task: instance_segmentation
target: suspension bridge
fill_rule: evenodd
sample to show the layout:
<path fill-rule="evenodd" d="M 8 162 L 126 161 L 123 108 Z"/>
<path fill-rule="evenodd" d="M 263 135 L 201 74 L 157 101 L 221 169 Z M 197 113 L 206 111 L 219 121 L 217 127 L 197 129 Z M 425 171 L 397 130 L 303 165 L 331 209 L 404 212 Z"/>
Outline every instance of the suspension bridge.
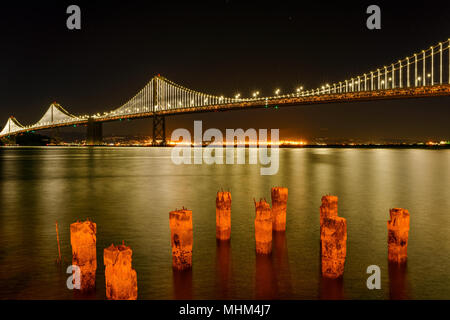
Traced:
<path fill-rule="evenodd" d="M 367 101 L 386 99 L 399 99 L 444 96 L 450 96 L 450 39 L 426 49 L 387 65 L 342 81 L 323 85 L 317 88 L 308 90 L 301 87 L 294 89 L 292 93 L 286 94 L 280 94 L 280 90 L 276 90 L 272 96 L 260 96 L 259 92 L 254 92 L 251 97 L 245 98 L 237 95 L 232 98 L 207 94 L 184 87 L 158 75 L 152 78 L 135 96 L 119 107 L 109 112 L 78 116 L 71 114 L 56 102 L 52 103 L 41 119 L 35 124 L 24 126 L 13 116 L 8 119 L 6 124 L 0 133 L 0 137 L 13 137 L 25 133 L 61 127 L 78 126 L 87 126 L 87 137 L 86 144 L 91 145 L 101 144 L 102 138 L 102 124 L 107 122 L 146 118 L 153 118 L 153 145 L 162 145 L 166 144 L 165 127 L 166 116 L 190 113 L 212 112 L 270 107 L 295 106 L 315 104 Z"/>

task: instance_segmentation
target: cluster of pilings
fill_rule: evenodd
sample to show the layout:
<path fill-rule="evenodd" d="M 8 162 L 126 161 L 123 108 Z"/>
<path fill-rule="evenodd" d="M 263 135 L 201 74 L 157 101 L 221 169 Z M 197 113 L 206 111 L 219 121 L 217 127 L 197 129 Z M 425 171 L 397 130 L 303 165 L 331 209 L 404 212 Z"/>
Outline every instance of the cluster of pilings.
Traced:
<path fill-rule="evenodd" d="M 327 195 L 322 197 L 320 209 L 320 233 L 321 267 L 322 276 L 331 280 L 343 277 L 346 257 L 347 227 L 346 219 L 338 216 L 338 196 Z M 109 247 L 104 249 L 104 257 L 106 288 L 106 295 L 108 299 L 117 300 L 137 300 L 137 273 L 132 267 L 132 249 L 123 243 L 117 246 L 113 244 Z M 268 255 L 272 253 L 272 236 L 274 232 L 283 233 L 286 229 L 286 217 L 287 211 L 288 189 L 283 187 L 274 187 L 271 191 L 272 207 L 264 200 L 254 201 L 255 207 L 255 250 L 257 255 Z M 78 221 L 70 226 L 72 253 L 72 264 L 79 267 L 81 279 L 81 291 L 87 291 L 95 289 L 95 281 L 97 265 L 96 250 L 96 224 L 88 220 L 83 222 Z M 192 211 L 184 208 L 169 213 L 172 253 L 172 265 L 174 270 L 183 271 L 192 269 L 193 237 L 193 230 Z M 390 209 L 390 219 L 387 224 L 388 228 L 388 262 L 400 265 L 406 263 L 410 216 L 407 210 L 399 208 Z M 216 239 L 220 242 L 228 242 L 231 238 L 231 192 L 217 192 L 216 201 Z"/>
<path fill-rule="evenodd" d="M 321 272 L 324 278 L 335 279 L 343 277 L 347 250 L 347 222 L 345 218 L 338 216 L 338 197 L 330 195 L 322 196 L 320 210 L 320 236 Z M 274 187 L 271 191 L 272 208 L 265 198 L 255 202 L 255 219 L 254 223 L 255 241 L 255 250 L 257 255 L 267 255 L 272 253 L 272 233 L 277 232 L 285 232 L 288 194 L 288 189 L 283 187 Z M 184 209 L 170 212 L 169 218 L 170 222 L 173 264 L 174 270 L 186 270 L 192 267 L 193 236 L 192 211 Z M 409 225 L 409 214 L 407 210 L 399 208 L 390 209 L 391 220 L 388 221 L 388 262 L 401 264 L 406 262 Z M 231 192 L 217 192 L 216 201 L 216 237 L 218 241 L 229 241 L 231 237 Z"/>
<path fill-rule="evenodd" d="M 132 249 L 123 244 L 115 247 L 112 243 L 110 247 L 104 249 L 105 280 L 106 282 L 106 295 L 107 299 L 116 300 L 137 300 L 137 276 L 136 272 L 132 267 Z M 94 222 L 88 220 L 83 222 L 78 221 L 70 225 L 70 234 L 72 250 L 72 264 L 79 267 L 80 275 L 80 290 L 84 292 L 95 290 L 95 284 L 97 264 L 96 241 L 96 234 L 97 228 Z M 77 270 L 73 269 L 75 282 L 77 276 Z"/>

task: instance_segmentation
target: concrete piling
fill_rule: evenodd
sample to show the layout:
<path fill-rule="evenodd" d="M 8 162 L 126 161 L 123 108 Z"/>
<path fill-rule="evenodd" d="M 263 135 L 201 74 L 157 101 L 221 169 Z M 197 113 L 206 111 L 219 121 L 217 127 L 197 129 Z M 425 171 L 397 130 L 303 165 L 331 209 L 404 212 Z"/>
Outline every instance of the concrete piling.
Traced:
<path fill-rule="evenodd" d="M 335 279 L 343 276 L 346 256 L 347 225 L 345 218 L 339 217 L 330 217 L 324 218 L 321 228 L 321 262 L 322 276 L 329 278 Z"/>
<path fill-rule="evenodd" d="M 224 241 L 230 240 L 231 232 L 231 192 L 218 192 L 216 198 L 216 239 Z"/>
<path fill-rule="evenodd" d="M 105 279 L 106 285 L 106 297 L 110 300 L 136 300 L 138 288 L 137 285 L 137 273 L 132 267 L 132 249 L 124 244 L 116 246 L 112 245 L 104 250 Z"/>
<path fill-rule="evenodd" d="M 273 231 L 286 231 L 286 213 L 287 209 L 288 189 L 283 187 L 275 187 L 271 189 L 272 207 Z"/>
<path fill-rule="evenodd" d="M 93 290 L 95 287 L 95 282 L 97 265 L 96 252 L 96 224 L 88 220 L 83 222 L 78 221 L 70 225 L 70 232 L 72 252 L 72 264 L 77 266 L 80 268 L 81 284 L 81 291 Z"/>
<path fill-rule="evenodd" d="M 409 233 L 410 223 L 410 215 L 408 210 L 400 208 L 394 208 L 390 210 L 390 219 L 387 224 L 388 230 L 388 260 L 392 262 L 401 263 L 406 262 L 407 258 L 407 249 Z"/>
<path fill-rule="evenodd" d="M 170 221 L 171 237 L 173 269 L 182 270 L 190 269 L 192 266 L 193 233 L 192 215 L 192 211 L 182 208 L 184 209 L 170 212 L 169 217 Z"/>
<path fill-rule="evenodd" d="M 260 200 L 259 202 L 255 202 L 256 215 L 255 220 L 255 229 L 256 251 L 259 254 L 270 254 L 272 250 L 272 217 L 270 205 L 264 200 Z"/>
<path fill-rule="evenodd" d="M 322 203 L 320 207 L 320 225 L 322 229 L 323 220 L 324 218 L 333 217 L 337 217 L 338 215 L 338 197 L 336 196 L 327 195 L 322 197 L 321 201 Z"/>

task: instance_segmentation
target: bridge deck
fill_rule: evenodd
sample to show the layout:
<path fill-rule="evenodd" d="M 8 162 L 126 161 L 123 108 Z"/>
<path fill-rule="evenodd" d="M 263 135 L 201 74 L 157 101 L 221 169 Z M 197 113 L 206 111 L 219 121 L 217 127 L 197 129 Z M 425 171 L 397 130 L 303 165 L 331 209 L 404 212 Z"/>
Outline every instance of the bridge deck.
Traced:
<path fill-rule="evenodd" d="M 226 111 L 239 110 L 276 106 L 281 107 L 320 104 L 357 102 L 381 100 L 404 99 L 428 97 L 446 96 L 450 96 L 450 84 L 419 87 L 400 88 L 372 91 L 360 91 L 344 93 L 335 93 L 305 96 L 283 96 L 279 98 L 246 100 L 234 103 L 210 105 L 210 106 L 191 107 L 167 109 L 154 112 L 147 112 L 95 118 L 94 122 L 107 122 L 131 119 L 151 118 L 155 115 L 165 115 L 169 116 L 182 114 Z M 33 131 L 37 131 L 60 127 L 67 127 L 77 125 L 87 125 L 88 120 L 77 120 L 75 121 L 29 128 L 0 136 L 1 137 Z"/>

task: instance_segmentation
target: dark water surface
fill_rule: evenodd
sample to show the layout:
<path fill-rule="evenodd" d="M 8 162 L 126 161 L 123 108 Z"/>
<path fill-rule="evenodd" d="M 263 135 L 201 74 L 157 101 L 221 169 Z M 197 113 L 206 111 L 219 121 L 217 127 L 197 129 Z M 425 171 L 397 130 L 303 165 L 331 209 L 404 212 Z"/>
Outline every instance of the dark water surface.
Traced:
<path fill-rule="evenodd" d="M 251 299 L 255 298 L 302 299 L 338 298 L 349 299 L 450 299 L 450 150 L 380 149 L 280 149 L 280 170 L 276 176 L 260 176 L 259 165 L 203 165 L 177 166 L 171 163 L 170 148 L 0 148 L 0 299 L 105 299 L 103 248 L 123 241 L 133 249 L 133 265 L 137 272 L 139 299 L 168 299 L 177 298 L 210 299 Z M 347 219 L 348 227 L 347 258 L 343 281 L 322 281 L 320 274 L 319 229 L 319 210 L 321 195 L 334 194 L 339 196 L 339 215 Z M 71 260 L 69 224 L 88 217 L 97 223 L 97 288 L 94 294 L 82 296 L 67 290 L 65 270 Z M 254 249 L 254 198 L 265 197 L 270 201 L 270 187 L 279 185 L 289 188 L 287 234 L 274 237 L 272 257 L 256 257 Z M 169 211 L 183 206 L 193 210 L 194 235 L 193 272 L 173 273 L 171 265 Z M 387 264 L 387 221 L 391 207 L 405 207 L 411 212 L 411 223 L 407 267 L 400 270 Z M 232 244 L 217 246 L 215 238 L 215 194 L 221 188 L 232 191 Z M 382 290 L 368 290 L 366 268 L 374 264 L 381 268 Z M 67 261 L 61 266 L 56 265 L 57 251 L 55 220 L 59 223 L 63 258 Z"/>

